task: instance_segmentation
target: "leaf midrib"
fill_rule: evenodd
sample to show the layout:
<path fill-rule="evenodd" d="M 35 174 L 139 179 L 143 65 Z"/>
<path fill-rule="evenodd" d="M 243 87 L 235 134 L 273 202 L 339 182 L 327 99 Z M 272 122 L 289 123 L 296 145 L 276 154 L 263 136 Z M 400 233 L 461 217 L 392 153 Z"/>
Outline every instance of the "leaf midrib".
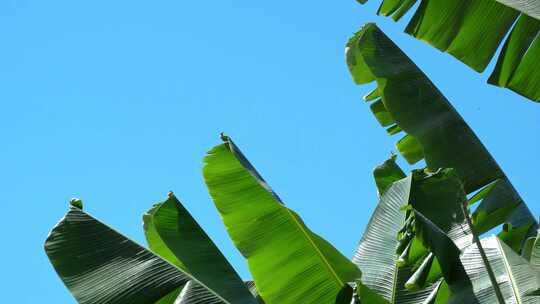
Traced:
<path fill-rule="evenodd" d="M 307 232 L 303 229 L 303 225 L 299 222 L 294 214 L 285 205 L 278 202 L 279 207 L 284 208 L 286 213 L 292 220 L 295 225 L 305 238 L 314 250 L 321 261 L 333 278 L 338 288 L 340 288 L 346 284 L 339 278 L 339 277 L 327 260 L 324 255 L 319 249 Z M 232 142 L 228 141 L 226 143 L 227 150 L 244 170 L 253 178 L 258 185 L 268 193 L 272 195 L 272 201 L 277 201 L 272 193 L 272 192 L 262 185 L 258 178 L 256 178 L 250 170 L 248 170 L 236 156 L 234 151 L 231 146 Z M 271 189 L 269 185 L 267 187 Z"/>
<path fill-rule="evenodd" d="M 500 239 L 496 237 L 498 247 L 501 253 L 503 262 L 508 276 L 510 279 L 510 281 L 514 295 L 517 304 L 521 304 L 522 303 L 520 294 L 519 289 L 516 283 L 515 284 L 515 279 L 509 264 L 508 263 L 506 255 L 504 250 L 502 246 L 501 247 Z"/>
<path fill-rule="evenodd" d="M 340 288 L 346 284 L 339 278 L 339 277 L 327 260 L 323 254 L 319 249 L 311 238 L 308 234 L 303 228 L 301 224 L 294 215 L 288 207 L 282 206 L 290 217 L 291 217 L 293 221 L 315 251 L 320 260 L 321 260 L 333 277 L 339 288 Z"/>

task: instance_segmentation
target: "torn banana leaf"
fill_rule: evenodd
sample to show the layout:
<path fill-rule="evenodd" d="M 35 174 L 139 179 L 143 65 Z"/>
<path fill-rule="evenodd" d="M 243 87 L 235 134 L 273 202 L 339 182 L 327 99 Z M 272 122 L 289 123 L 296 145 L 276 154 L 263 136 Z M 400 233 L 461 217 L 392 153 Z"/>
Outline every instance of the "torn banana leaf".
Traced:
<path fill-rule="evenodd" d="M 507 232 L 503 232 L 500 236 L 518 252 L 526 237 L 533 235 L 537 226 L 536 221 L 501 169 L 467 124 L 442 94 L 427 77 L 375 24 L 367 24 L 351 38 L 347 45 L 347 63 L 354 80 L 358 85 L 376 81 L 378 87 L 374 91 L 397 126 L 408 134 L 398 142 L 398 150 L 411 164 L 423 158 L 427 165 L 427 170 L 433 172 L 441 168 L 454 168 L 468 195 L 496 181 L 506 190 L 504 196 L 499 196 L 500 191 L 483 191 L 491 197 L 483 202 L 478 214 L 476 224 L 482 227 L 482 231 L 489 227 L 506 223 Z"/>
<path fill-rule="evenodd" d="M 428 43 L 434 47 L 453 56 L 478 72 L 482 72 L 494 57 L 499 46 L 503 44 L 503 50 L 498 57 L 497 64 L 488 81 L 491 84 L 501 87 L 506 87 L 534 101 L 540 102 L 540 65 L 537 64 L 540 58 L 540 2 L 535 0 L 467 0 L 437 1 L 421 0 L 412 18 L 406 27 L 405 32 L 420 40 Z M 383 0 L 377 13 L 398 20 L 418 1 L 415 0 Z M 504 38 L 509 33 L 508 37 L 504 43 Z"/>

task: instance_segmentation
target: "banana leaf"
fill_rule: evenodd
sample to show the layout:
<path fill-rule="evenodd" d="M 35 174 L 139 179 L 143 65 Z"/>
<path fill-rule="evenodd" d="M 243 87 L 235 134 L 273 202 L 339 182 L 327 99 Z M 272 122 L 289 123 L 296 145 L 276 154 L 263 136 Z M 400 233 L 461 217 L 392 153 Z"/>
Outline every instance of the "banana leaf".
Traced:
<path fill-rule="evenodd" d="M 497 279 L 499 289 L 501 290 L 505 303 L 527 303 L 531 304 L 540 303 L 540 297 L 528 295 L 537 290 L 538 290 L 540 279 L 539 273 L 531 266 L 528 261 L 516 253 L 502 241 L 495 237 L 490 237 L 480 241 Z M 495 295 L 494 290 L 484 266 L 480 253 L 475 243 L 465 249 L 461 257 L 462 262 L 472 283 L 472 290 L 461 289 L 461 292 L 455 292 L 451 297 L 448 303 L 452 304 L 463 303 L 471 303 L 488 304 L 499 303 Z M 471 292 L 476 296 L 472 303 L 470 297 Z"/>
<path fill-rule="evenodd" d="M 505 5 L 513 8 L 523 13 L 533 17 L 537 19 L 540 19 L 540 2 L 537 0 L 495 0 Z"/>
<path fill-rule="evenodd" d="M 210 288 L 219 293 L 221 297 L 232 303 L 257 303 L 248 288 L 217 247 L 171 191 L 167 200 L 154 206 L 143 218 L 145 233 L 150 248 L 154 251 L 173 264 L 179 264 L 182 269 L 189 273 Z M 204 287 L 192 282 L 189 297 L 184 295 L 181 303 L 197 303 L 198 295 L 207 302 L 212 294 L 205 295 L 195 293 L 196 290 L 206 291 Z M 221 299 L 215 298 L 216 303 L 220 303 Z"/>
<path fill-rule="evenodd" d="M 247 259 L 248 265 L 259 293 L 266 303 L 272 304 L 303 303 L 351 303 L 352 290 L 348 284 L 361 276 L 359 269 L 330 244 L 308 229 L 306 225 L 295 212 L 285 206 L 281 200 L 235 145 L 229 137 L 221 136 L 225 143 L 215 147 L 209 151 L 204 159 L 203 173 L 206 184 L 231 238 L 243 256 Z"/>
<path fill-rule="evenodd" d="M 51 231 L 44 246 L 50 261 L 59 276 L 78 302 L 82 304 L 146 304 L 150 303 L 171 304 L 187 282 L 192 281 L 205 288 L 205 293 L 216 299 L 220 299 L 222 303 L 231 303 L 222 298 L 216 291 L 211 290 L 190 274 L 163 259 L 157 255 L 132 241 L 83 211 L 75 204 L 71 204 L 69 211 Z"/>
<path fill-rule="evenodd" d="M 460 250 L 472 244 L 472 233 L 466 221 L 460 205 L 467 204 L 467 199 L 462 185 L 454 169 L 441 169 L 434 173 L 429 173 L 419 170 L 414 171 L 412 175 L 413 179 L 410 197 L 410 205 L 415 211 L 425 217 L 439 229 L 443 231 L 456 245 Z"/>
<path fill-rule="evenodd" d="M 405 32 L 420 40 L 424 41 L 436 48 L 453 56 L 478 72 L 482 72 L 494 57 L 499 46 L 503 45 L 503 50 L 498 57 L 497 64 L 488 81 L 491 84 L 501 87 L 506 87 L 534 101 L 540 102 L 540 67 L 537 63 L 540 59 L 540 5 L 538 1 L 532 0 L 455 0 L 451 1 L 439 0 L 421 0 L 419 5 L 410 21 L 406 27 Z M 397 21 L 409 10 L 413 7 L 417 0 L 383 0 L 377 13 L 386 16 L 390 16 Z M 510 34 L 504 43 L 504 37 Z M 363 3 L 368 1 L 359 1 Z"/>
<path fill-rule="evenodd" d="M 479 209 L 475 225 L 483 227 L 482 232 L 487 229 L 504 223 L 505 230 L 499 235 L 517 251 L 521 250 L 521 245 L 528 236 L 532 236 L 537 226 L 536 221 L 517 192 L 510 183 L 501 169 L 477 137 L 453 107 L 420 69 L 374 24 L 367 24 L 351 38 L 347 45 L 347 62 L 353 78 L 358 85 L 376 81 L 378 87 L 366 96 L 368 100 L 380 100 L 396 125 L 407 134 L 397 144 L 398 150 L 411 164 L 423 158 L 426 162 L 428 171 L 434 172 L 441 168 L 454 168 L 468 195 L 480 190 L 484 196 Z M 493 187 L 492 182 L 497 182 L 504 191 L 481 191 L 486 187 Z"/>
<path fill-rule="evenodd" d="M 406 265 L 401 268 L 398 264 L 399 255 L 395 253 L 400 244 L 398 234 L 406 224 L 406 212 L 400 209 L 409 203 L 412 176 L 405 177 L 404 173 L 395 163 L 395 156 L 374 169 L 374 175 L 377 185 L 383 185 L 378 188 L 381 195 L 379 202 L 368 224 L 352 261 L 362 270 L 361 284 L 357 285 L 357 293 L 362 301 L 379 302 L 378 297 L 382 298 L 388 303 L 423 304 L 437 293 L 440 284 L 440 280 L 431 283 L 419 290 L 412 291 L 405 288 L 405 284 L 415 272 L 415 265 Z M 367 290 L 363 290 L 363 286 L 367 287 Z"/>

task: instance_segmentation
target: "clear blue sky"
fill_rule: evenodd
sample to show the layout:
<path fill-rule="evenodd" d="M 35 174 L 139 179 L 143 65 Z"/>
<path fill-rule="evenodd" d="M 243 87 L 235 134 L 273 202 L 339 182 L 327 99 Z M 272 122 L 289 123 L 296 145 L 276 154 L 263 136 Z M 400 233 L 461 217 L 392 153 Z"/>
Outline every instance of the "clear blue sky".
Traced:
<path fill-rule="evenodd" d="M 0 114 L 0 171 L 2 224 L 2 275 L 0 279 L 4 303 L 75 303 L 49 264 L 41 246 L 49 230 L 65 213 L 70 197 L 82 197 L 87 211 L 143 244 L 141 214 L 157 201 L 165 198 L 169 189 L 175 192 L 245 278 L 250 277 L 245 264 L 229 240 L 203 182 L 201 172 L 201 159 L 209 148 L 220 143 L 218 132 L 224 131 L 233 138 L 287 205 L 299 212 L 310 227 L 336 245 L 344 254 L 351 256 L 376 202 L 376 193 L 370 170 L 389 155 L 397 138 L 387 137 L 360 98 L 369 88 L 353 85 L 344 62 L 344 43 L 361 24 L 373 20 L 412 57 L 457 108 L 499 162 L 536 215 L 540 210 L 538 181 L 540 146 L 540 106 L 509 91 L 485 85 L 486 76 L 477 74 L 459 62 L 402 33 L 404 25 L 374 15 L 377 1 L 363 7 L 353 0 L 339 1 L 51 1 L 5 0 L 0 2 L 0 99 L 3 105 Z"/>

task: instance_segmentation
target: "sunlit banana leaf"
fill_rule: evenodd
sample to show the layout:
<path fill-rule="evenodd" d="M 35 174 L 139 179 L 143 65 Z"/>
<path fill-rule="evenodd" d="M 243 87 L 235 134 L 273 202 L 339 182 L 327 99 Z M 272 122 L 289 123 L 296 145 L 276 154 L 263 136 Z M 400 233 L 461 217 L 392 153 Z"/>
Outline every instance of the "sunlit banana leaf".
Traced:
<path fill-rule="evenodd" d="M 505 303 L 540 303 L 540 297 L 536 296 L 527 296 L 539 288 L 539 273 L 533 269 L 529 262 L 516 253 L 503 242 L 495 237 L 489 237 L 481 242 L 498 282 L 504 298 Z M 461 260 L 472 283 L 473 291 L 477 301 L 472 303 L 489 304 L 498 303 L 491 283 L 484 266 L 477 247 L 475 243 L 466 249 L 462 255 Z M 462 288 L 461 292 L 455 292 L 448 303 L 471 303 L 466 300 L 470 298 L 470 291 Z"/>
<path fill-rule="evenodd" d="M 377 185 L 392 185 L 379 187 L 379 192 L 383 193 L 375 210 L 368 224 L 352 261 L 362 270 L 361 282 L 369 288 L 364 297 L 370 297 L 371 291 L 381 297 L 390 304 L 403 303 L 407 304 L 418 303 L 424 303 L 437 288 L 439 283 L 432 284 L 419 291 L 410 291 L 405 288 L 405 284 L 414 273 L 413 265 L 398 268 L 398 261 L 399 257 L 395 250 L 401 245 L 397 234 L 405 226 L 406 212 L 399 208 L 408 204 L 412 177 L 403 178 L 403 172 L 395 163 L 393 157 L 374 170 L 374 175 Z M 362 296 L 361 287 L 357 292 Z"/>
<path fill-rule="evenodd" d="M 182 287 L 190 280 L 204 287 L 204 285 L 194 277 L 148 250 L 142 247 L 86 213 L 72 204 L 69 211 L 61 221 L 51 231 L 45 243 L 45 250 L 51 263 L 66 286 L 80 304 L 146 304 L 150 303 L 165 304 L 171 304 Z M 211 294 L 213 299 L 219 299 L 224 303 L 232 303 L 221 298 L 219 294 L 205 286 L 205 293 Z"/>
<path fill-rule="evenodd" d="M 521 243 L 529 236 L 533 234 L 536 227 L 536 221 L 518 194 L 509 182 L 501 169 L 470 128 L 441 93 L 418 67 L 380 30 L 373 24 L 367 24 L 351 38 L 347 46 L 347 62 L 353 78 L 358 85 L 376 81 L 377 87 L 374 91 L 366 96 L 367 100 L 380 99 L 398 127 L 408 134 L 398 141 L 397 148 L 411 164 L 424 158 L 430 171 L 435 171 L 440 168 L 454 168 L 467 194 L 486 187 L 491 187 L 491 183 L 497 181 L 504 190 L 505 195 L 501 196 L 491 190 L 482 192 L 492 194 L 479 211 L 492 215 L 497 211 L 499 216 L 490 218 L 490 224 L 482 224 L 484 228 L 505 223 L 508 231 L 501 233 L 501 237 L 519 251 Z"/>
<path fill-rule="evenodd" d="M 150 247 L 164 258 L 168 257 L 173 260 L 167 260 L 173 264 L 180 263 L 185 271 L 191 274 L 208 287 L 218 293 L 224 299 L 232 303 L 257 303 L 249 290 L 233 268 L 208 236 L 175 196 L 171 192 L 167 200 L 154 206 L 143 218 L 145 231 Z M 189 296 L 184 295 L 183 303 L 199 303 L 198 294 L 205 304 L 213 294 L 209 292 L 197 294 L 193 290 L 207 290 L 193 282 Z M 216 303 L 220 302 L 220 298 L 215 298 Z M 172 253 L 173 257 L 169 257 Z"/>
<path fill-rule="evenodd" d="M 212 148 L 204 159 L 203 173 L 206 184 L 231 238 L 239 250 L 246 259 L 259 293 L 266 303 L 274 304 L 303 303 L 333 303 L 351 288 L 346 284 L 360 277 L 359 269 L 327 242 L 309 230 L 297 214 L 283 205 L 279 198 L 228 137 L 223 137 L 225 143 Z M 350 303 L 350 297 L 342 302 Z"/>
<path fill-rule="evenodd" d="M 481 72 L 485 69 L 502 43 L 505 36 L 510 32 L 509 36 L 504 43 L 503 50 L 498 58 L 497 65 L 488 80 L 490 84 L 508 88 L 534 101 L 540 101 L 540 67 L 537 63 L 540 59 L 540 2 L 535 0 L 471 0 L 435 1 L 421 0 L 417 9 L 404 31 L 444 52 L 449 53 L 475 70 Z M 392 16 L 395 21 L 400 18 L 418 1 L 414 0 L 383 0 L 377 14 L 387 16 Z M 368 1 L 359 1 L 363 3 Z"/>

